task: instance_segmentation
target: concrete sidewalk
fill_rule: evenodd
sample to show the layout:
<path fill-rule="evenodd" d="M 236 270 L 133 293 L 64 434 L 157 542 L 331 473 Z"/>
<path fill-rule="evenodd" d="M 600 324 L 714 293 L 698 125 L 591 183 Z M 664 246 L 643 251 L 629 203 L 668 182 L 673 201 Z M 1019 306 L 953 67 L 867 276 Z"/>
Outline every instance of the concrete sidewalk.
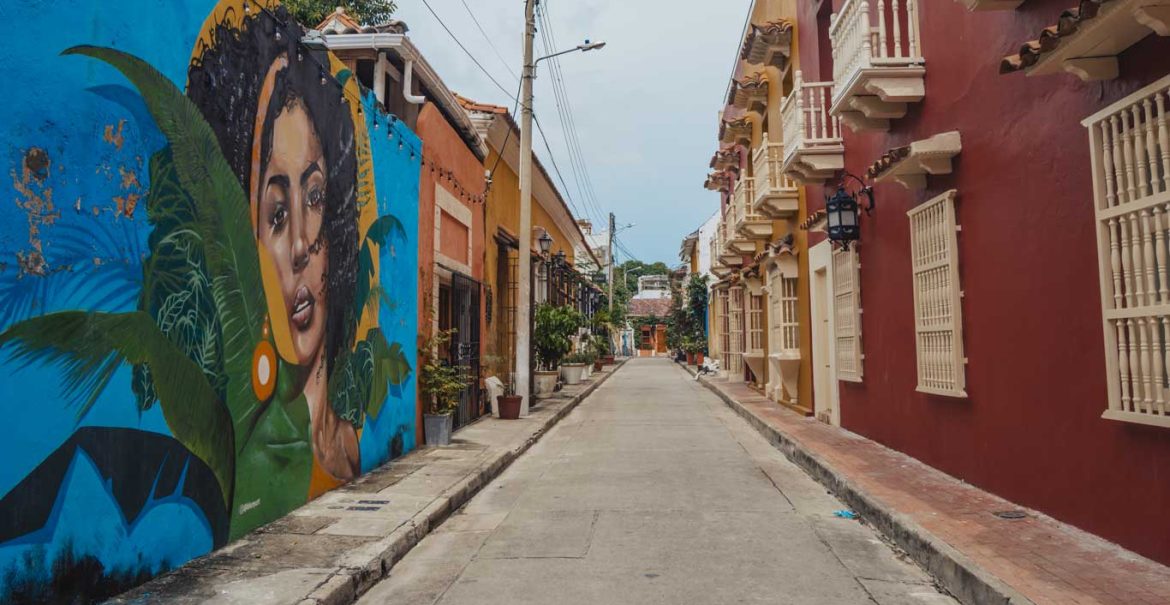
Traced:
<path fill-rule="evenodd" d="M 412 547 L 513 462 L 618 369 L 619 365 L 597 374 L 580 385 L 568 387 L 535 407 L 528 418 L 510 422 L 488 417 L 457 432 L 450 447 L 420 449 L 391 462 L 348 485 L 322 497 L 218 551 L 195 560 L 109 602 L 126 604 L 171 603 L 344 605 L 350 603 L 387 574 L 392 566 Z"/>
<path fill-rule="evenodd" d="M 1170 604 L 1170 569 L 1109 542 L 971 486 L 903 454 L 852 433 L 788 411 L 742 383 L 704 377 L 700 380 L 783 452 L 884 533 L 940 581 L 945 588 L 965 603 L 1112 604 Z M 1026 518 L 1005 520 L 994 513 L 1024 510 Z M 1124 514 L 1122 510 L 1100 514 Z"/>

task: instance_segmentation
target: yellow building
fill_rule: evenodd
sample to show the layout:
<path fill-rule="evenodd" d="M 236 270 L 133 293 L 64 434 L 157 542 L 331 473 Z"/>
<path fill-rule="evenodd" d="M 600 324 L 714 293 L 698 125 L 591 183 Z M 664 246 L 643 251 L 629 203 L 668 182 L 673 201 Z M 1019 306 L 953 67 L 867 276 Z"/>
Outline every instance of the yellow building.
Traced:
<path fill-rule="evenodd" d="M 784 103 L 794 86 L 794 68 L 798 53 L 795 27 L 797 7 L 795 0 L 757 0 L 753 5 L 749 24 L 737 49 L 739 57 L 728 90 L 727 105 L 720 114 L 718 146 L 705 187 L 720 192 L 722 220 L 710 245 L 712 272 L 718 279 L 711 290 L 709 351 L 729 381 L 745 381 L 779 403 L 810 415 L 813 411 L 812 366 L 811 362 L 808 246 L 807 233 L 798 228 L 808 212 L 799 183 L 784 171 Z"/>
<path fill-rule="evenodd" d="M 520 220 L 519 150 L 520 136 L 519 127 L 506 107 L 482 104 L 460 97 L 460 102 L 488 147 L 484 167 L 492 175 L 485 207 L 484 279 L 487 323 L 483 331 L 486 375 L 496 375 L 509 384 L 515 363 L 516 317 Z M 595 285 L 586 283 L 574 269 L 579 255 L 588 255 L 594 264 L 600 266 L 570 209 L 539 160 L 534 158 L 532 221 L 532 304 L 550 301 L 559 304 L 573 304 L 588 315 L 601 306 L 602 290 Z M 552 240 L 547 255 L 541 256 L 540 239 L 546 235 Z"/>

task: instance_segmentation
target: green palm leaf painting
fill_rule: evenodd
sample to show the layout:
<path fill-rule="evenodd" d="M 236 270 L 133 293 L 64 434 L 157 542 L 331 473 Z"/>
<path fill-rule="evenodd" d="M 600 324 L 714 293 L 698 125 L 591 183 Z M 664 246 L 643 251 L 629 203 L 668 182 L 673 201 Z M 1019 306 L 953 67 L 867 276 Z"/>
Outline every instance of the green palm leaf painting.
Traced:
<path fill-rule="evenodd" d="M 26 362 L 62 362 L 71 380 L 100 368 L 123 363 L 144 364 L 153 374 L 166 378 L 155 383 L 166 420 L 175 438 L 209 466 L 220 484 L 226 503 L 231 503 L 234 469 L 231 419 L 198 365 L 194 363 L 161 332 L 153 317 L 143 312 L 112 314 L 77 312 L 62 312 L 29 319 L 13 326 L 0 335 L 0 346 L 11 346 L 15 348 L 14 358 Z"/>
<path fill-rule="evenodd" d="M 66 50 L 64 54 L 85 55 L 105 61 L 120 71 L 137 87 L 156 123 L 169 142 L 178 180 L 200 209 L 194 222 L 204 242 L 204 253 L 212 280 L 211 289 L 221 327 L 224 369 L 227 377 L 226 403 L 231 411 L 237 437 L 237 451 L 242 448 L 263 410 L 251 391 L 250 367 L 252 350 L 260 338 L 265 310 L 262 297 L 255 294 L 262 291 L 258 258 L 246 196 L 221 151 L 214 133 L 198 109 L 172 82 L 144 61 L 121 51 L 89 46 L 80 46 Z"/>

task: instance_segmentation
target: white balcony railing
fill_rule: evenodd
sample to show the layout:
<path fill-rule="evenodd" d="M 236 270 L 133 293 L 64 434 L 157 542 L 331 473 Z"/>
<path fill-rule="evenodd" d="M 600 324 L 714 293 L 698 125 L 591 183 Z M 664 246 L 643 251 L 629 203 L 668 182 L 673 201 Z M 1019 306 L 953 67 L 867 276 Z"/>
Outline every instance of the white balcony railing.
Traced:
<path fill-rule="evenodd" d="M 835 14 L 829 30 L 833 53 L 835 92 L 832 103 L 833 114 L 842 116 L 851 128 L 859 130 L 888 128 L 888 119 L 904 117 L 907 103 L 920 101 L 923 95 L 924 60 L 921 55 L 917 0 L 846 0 L 839 13 Z"/>
<path fill-rule="evenodd" d="M 843 168 L 843 151 L 840 120 L 829 112 L 833 88 L 833 82 L 803 82 L 801 71 L 796 71 L 793 90 L 785 99 L 782 105 L 781 116 L 784 147 L 783 171 L 797 181 L 822 181 L 830 177 L 835 171 Z"/>
<path fill-rule="evenodd" d="M 764 141 L 755 152 L 753 160 L 755 191 L 751 204 L 754 212 L 770 218 L 783 218 L 798 213 L 799 192 L 797 183 L 784 173 L 783 166 L 784 145 L 771 141 L 765 132 Z"/>
<path fill-rule="evenodd" d="M 756 198 L 755 187 L 756 180 L 752 178 L 743 178 L 738 183 L 734 195 L 734 205 L 736 209 L 736 220 L 734 228 L 741 238 L 745 238 L 749 240 L 770 240 L 772 235 L 772 223 L 769 218 L 755 211 L 754 202 Z M 754 251 L 754 245 L 744 244 L 743 250 Z"/>

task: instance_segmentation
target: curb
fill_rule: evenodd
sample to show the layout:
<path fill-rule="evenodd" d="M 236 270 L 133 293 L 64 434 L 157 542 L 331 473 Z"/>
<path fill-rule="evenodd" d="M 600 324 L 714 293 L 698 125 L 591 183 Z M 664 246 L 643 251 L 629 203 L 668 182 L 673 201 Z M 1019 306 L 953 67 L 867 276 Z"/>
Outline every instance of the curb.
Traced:
<path fill-rule="evenodd" d="M 628 359 L 615 364 L 610 372 L 577 394 L 555 414 L 551 416 L 520 446 L 504 452 L 480 467 L 479 471 L 466 477 L 450 488 L 390 535 L 348 553 L 341 559 L 340 570 L 318 586 L 307 598 L 300 601 L 297 605 L 349 605 L 389 574 L 392 567 L 426 536 L 506 469 L 513 462 L 535 444 L 551 429 L 625 365 Z"/>
<path fill-rule="evenodd" d="M 902 513 L 885 506 L 881 502 L 795 439 L 768 424 L 704 377 L 698 380 L 746 421 L 792 462 L 801 468 L 859 514 L 870 524 L 901 548 L 918 564 L 939 581 L 941 586 L 961 602 L 976 605 L 992 604 L 1015 605 L 1035 605 L 1032 601 Z M 688 368 L 688 377 L 694 379 Z"/>

